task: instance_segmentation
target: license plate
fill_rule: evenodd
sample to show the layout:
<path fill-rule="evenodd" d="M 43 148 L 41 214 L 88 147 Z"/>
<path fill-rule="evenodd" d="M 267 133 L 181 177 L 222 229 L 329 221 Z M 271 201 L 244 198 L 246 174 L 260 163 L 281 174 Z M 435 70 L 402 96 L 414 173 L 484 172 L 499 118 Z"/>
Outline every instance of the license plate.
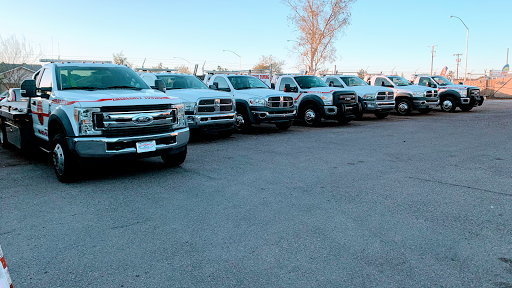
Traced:
<path fill-rule="evenodd" d="M 141 153 L 145 152 L 156 151 L 156 141 L 154 140 L 151 141 L 139 142 L 136 143 L 136 147 L 137 153 Z"/>

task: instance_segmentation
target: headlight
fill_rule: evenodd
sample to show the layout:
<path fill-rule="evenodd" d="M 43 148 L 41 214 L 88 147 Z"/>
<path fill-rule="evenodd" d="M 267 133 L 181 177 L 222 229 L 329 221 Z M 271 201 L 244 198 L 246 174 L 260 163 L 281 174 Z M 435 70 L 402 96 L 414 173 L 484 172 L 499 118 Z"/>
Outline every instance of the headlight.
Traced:
<path fill-rule="evenodd" d="M 332 94 L 328 94 L 326 95 L 322 95 L 321 97 L 324 102 L 324 105 L 332 105 L 333 96 Z"/>
<path fill-rule="evenodd" d="M 253 98 L 249 99 L 249 104 L 252 106 L 266 106 L 266 100 L 264 99 L 256 98 Z"/>
<path fill-rule="evenodd" d="M 93 114 L 102 111 L 98 108 L 75 108 L 74 113 L 74 118 L 77 124 L 78 128 L 78 133 L 80 136 L 95 135 L 101 135 L 101 131 L 94 131 Z"/>
<path fill-rule="evenodd" d="M 177 120 L 175 125 L 174 128 L 180 128 L 187 127 L 187 124 L 185 116 L 185 108 L 183 104 L 177 104 L 179 105 L 174 105 L 173 108 L 176 108 L 176 114 Z"/>
<path fill-rule="evenodd" d="M 183 102 L 185 111 L 194 112 L 194 115 L 196 111 L 195 111 L 197 104 L 196 102 Z"/>
<path fill-rule="evenodd" d="M 467 90 L 465 89 L 463 90 L 458 90 L 458 91 L 462 97 L 467 97 Z"/>
<path fill-rule="evenodd" d="M 375 98 L 376 94 L 374 93 L 368 93 L 364 95 L 363 98 L 363 99 L 368 100 L 375 100 Z"/>
<path fill-rule="evenodd" d="M 424 97 L 425 96 L 425 92 L 415 92 L 414 94 L 413 92 L 413 97 Z"/>

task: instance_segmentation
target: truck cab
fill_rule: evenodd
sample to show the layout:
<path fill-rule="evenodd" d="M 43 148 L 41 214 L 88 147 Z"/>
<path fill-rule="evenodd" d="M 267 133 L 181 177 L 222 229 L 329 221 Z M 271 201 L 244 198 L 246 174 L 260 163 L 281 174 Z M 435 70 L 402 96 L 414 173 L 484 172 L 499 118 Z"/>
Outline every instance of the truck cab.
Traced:
<path fill-rule="evenodd" d="M 412 84 L 404 78 L 396 75 L 378 75 L 374 76 L 369 76 L 365 77 L 365 81 L 369 82 L 368 85 L 391 88 L 393 90 L 395 98 L 395 109 L 399 115 L 410 115 L 413 110 L 417 110 L 422 114 L 426 114 L 439 104 L 439 99 L 437 90 L 428 87 L 415 85 Z"/>
<path fill-rule="evenodd" d="M 358 97 L 358 102 L 361 103 L 361 110 L 356 110 L 354 114 L 357 119 L 361 119 L 364 113 L 371 113 L 380 119 L 387 117 L 389 114 L 395 107 L 394 93 L 392 89 L 384 87 L 380 87 L 370 86 L 360 78 L 356 76 L 346 75 L 327 75 L 322 79 L 331 87 L 335 87 L 346 88 L 355 91 Z"/>
<path fill-rule="evenodd" d="M 271 89 L 259 79 L 251 75 L 233 74 L 209 74 L 205 76 L 204 82 L 210 89 L 229 93 L 235 99 L 237 112 L 235 128 L 237 131 L 244 132 L 249 130 L 253 124 L 268 123 L 273 123 L 280 130 L 286 130 L 292 125 L 296 112 L 295 106 L 293 102 L 293 98 L 285 93 L 275 91 Z"/>
<path fill-rule="evenodd" d="M 419 75 L 415 75 L 411 82 L 416 85 L 430 87 L 435 89 L 439 92 L 440 106 L 441 110 L 447 112 L 454 112 L 458 106 L 463 111 L 469 111 L 474 107 L 481 106 L 486 98 L 480 95 L 480 89 L 474 86 L 455 84 L 449 80 L 442 76 Z"/>
<path fill-rule="evenodd" d="M 236 107 L 234 97 L 227 92 L 210 90 L 207 86 L 196 77 L 190 74 L 172 73 L 165 72 L 161 73 L 141 72 L 139 74 L 146 83 L 151 87 L 155 87 L 155 81 L 159 79 L 164 82 L 166 89 L 166 94 L 169 96 L 178 97 L 184 105 L 188 127 L 193 131 L 199 130 L 208 131 L 215 131 L 224 137 L 230 137 L 234 132 L 234 126 L 236 119 Z"/>
<path fill-rule="evenodd" d="M 161 156 L 163 161 L 170 166 L 177 166 L 182 164 L 186 158 L 189 129 L 186 122 L 184 106 L 177 97 L 170 97 L 161 92 L 165 90 L 163 83 L 159 82 L 159 91 L 152 89 L 132 70 L 125 66 L 106 63 L 79 63 L 61 60 L 56 61 L 48 60 L 49 64 L 45 65 L 33 75 L 33 79 L 25 80 L 21 86 L 21 96 L 27 101 L 1 102 L 0 119 L 2 146 L 15 146 L 23 150 L 31 150 L 38 147 L 52 154 L 54 170 L 58 179 L 63 182 L 78 180 L 80 163 L 86 160 L 110 157 L 144 157 Z"/>
<path fill-rule="evenodd" d="M 281 75 L 276 79 L 274 87 L 276 91 L 283 92 L 292 97 L 297 108 L 298 112 L 298 118 L 304 121 L 306 126 L 318 126 L 322 119 L 331 120 L 336 120 L 340 123 L 345 124 L 355 118 L 354 111 L 360 110 L 356 92 L 344 88 L 336 87 L 329 87 L 323 80 L 316 76 L 308 75 Z"/>

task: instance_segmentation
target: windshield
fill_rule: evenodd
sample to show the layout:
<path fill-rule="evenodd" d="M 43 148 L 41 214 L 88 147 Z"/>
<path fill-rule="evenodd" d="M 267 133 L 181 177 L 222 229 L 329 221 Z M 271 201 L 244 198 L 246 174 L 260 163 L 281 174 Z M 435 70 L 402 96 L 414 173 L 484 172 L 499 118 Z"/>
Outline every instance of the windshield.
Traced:
<path fill-rule="evenodd" d="M 133 70 L 125 66 L 113 67 L 80 67 L 66 66 L 64 67 L 57 67 L 57 82 L 59 90 L 69 90 L 73 89 L 78 90 L 113 89 L 131 89 L 138 90 L 150 88 Z"/>
<path fill-rule="evenodd" d="M 235 90 L 254 89 L 263 89 L 261 88 L 267 89 L 269 88 L 266 84 L 257 78 L 253 76 L 228 76 L 228 78 L 232 85 Z"/>
<path fill-rule="evenodd" d="M 157 75 L 157 78 L 163 80 L 167 89 L 208 89 L 207 86 L 194 76 L 180 75 Z"/>
<path fill-rule="evenodd" d="M 444 77 L 442 76 L 434 76 L 431 78 L 441 86 L 453 85 L 453 83 Z"/>
<path fill-rule="evenodd" d="M 347 85 L 345 86 L 363 86 L 368 85 L 368 84 L 358 77 L 341 77 L 342 81 Z"/>
<path fill-rule="evenodd" d="M 408 81 L 402 77 L 396 76 L 389 76 L 388 78 L 397 86 L 407 86 L 411 85 L 409 81 Z"/>
<path fill-rule="evenodd" d="M 319 77 L 315 76 L 296 76 L 298 77 L 294 77 L 294 78 L 300 87 L 300 88 L 305 89 L 313 88 L 318 87 L 328 87 L 328 85 L 322 80 Z"/>

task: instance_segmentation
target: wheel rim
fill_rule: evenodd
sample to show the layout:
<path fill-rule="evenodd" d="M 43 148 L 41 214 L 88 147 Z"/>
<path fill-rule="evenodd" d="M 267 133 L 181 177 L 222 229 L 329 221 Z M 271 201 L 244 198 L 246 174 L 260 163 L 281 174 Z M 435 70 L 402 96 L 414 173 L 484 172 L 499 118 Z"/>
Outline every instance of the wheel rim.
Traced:
<path fill-rule="evenodd" d="M 236 119 L 235 128 L 238 130 L 244 129 L 243 128 L 245 124 L 245 121 L 242 115 L 241 114 L 237 114 L 236 117 Z"/>
<path fill-rule="evenodd" d="M 453 105 L 453 103 L 449 100 L 444 100 L 442 104 L 443 111 L 444 110 L 446 110 L 447 111 L 452 109 Z"/>
<path fill-rule="evenodd" d="M 402 114 L 407 113 L 408 109 L 409 111 L 409 106 L 407 102 L 400 102 L 398 106 L 398 112 Z"/>
<path fill-rule="evenodd" d="M 53 162 L 55 169 L 59 175 L 63 175 L 64 169 L 64 152 L 61 145 L 60 144 L 56 144 L 56 145 L 53 152 Z"/>
<path fill-rule="evenodd" d="M 315 123 L 314 122 L 316 118 L 316 114 L 314 110 L 312 109 L 307 109 L 304 113 L 304 121 L 309 124 Z"/>

